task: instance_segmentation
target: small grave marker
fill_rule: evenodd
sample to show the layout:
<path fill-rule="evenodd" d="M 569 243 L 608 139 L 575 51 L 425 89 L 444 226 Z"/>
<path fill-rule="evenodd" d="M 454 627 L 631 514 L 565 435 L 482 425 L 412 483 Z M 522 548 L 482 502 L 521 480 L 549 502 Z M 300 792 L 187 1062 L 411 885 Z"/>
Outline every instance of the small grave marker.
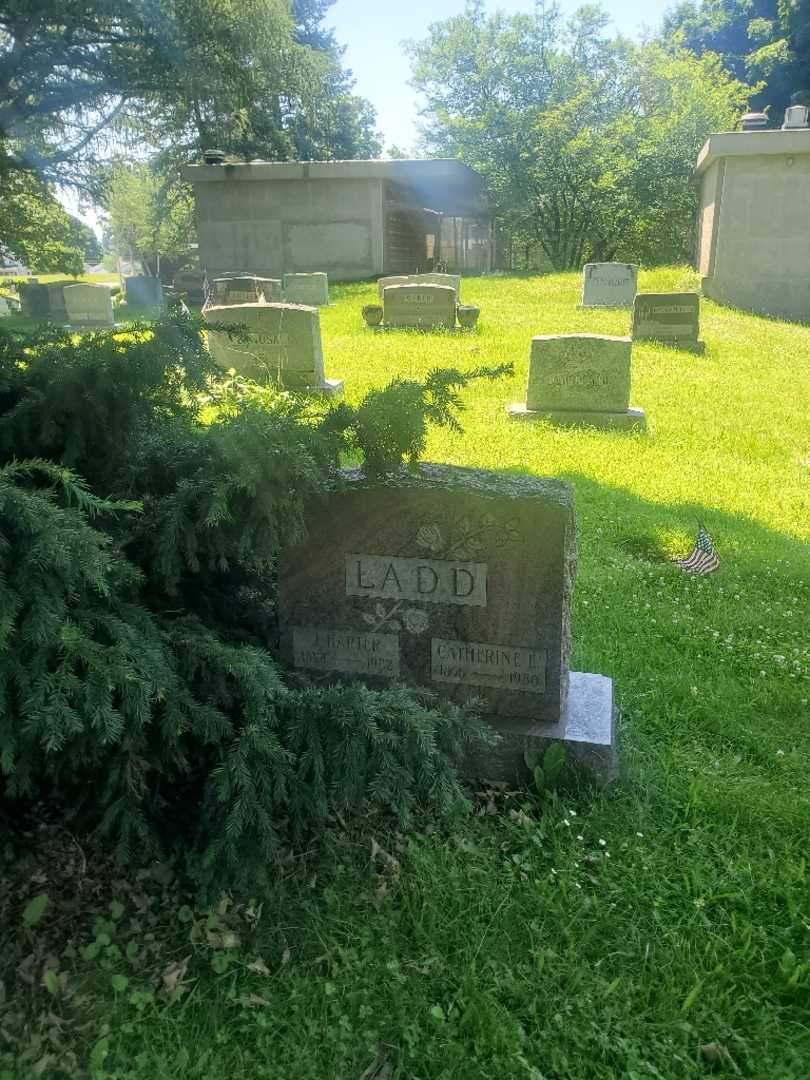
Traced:
<path fill-rule="evenodd" d="M 586 264 L 583 268 L 583 280 L 582 307 L 632 307 L 637 289 L 637 281 L 638 267 L 633 264 L 603 262 Z"/>
<path fill-rule="evenodd" d="M 316 273 L 291 273 L 283 275 L 283 284 L 284 298 L 287 303 L 294 303 L 315 306 L 324 306 L 329 304 L 328 274 L 320 272 Z"/>
<path fill-rule="evenodd" d="M 703 343 L 699 339 L 699 313 L 700 299 L 698 294 L 693 292 L 674 293 L 640 293 L 636 295 L 633 308 L 632 329 L 632 339 L 639 341 L 656 341 L 698 351 L 703 350 Z"/>
<path fill-rule="evenodd" d="M 164 308 L 165 303 L 162 284 L 158 278 L 145 275 L 133 275 L 124 280 L 127 303 L 134 307 Z"/>
<path fill-rule="evenodd" d="M 208 324 L 224 323 L 244 326 L 249 337 L 248 341 L 240 341 L 223 332 L 212 329 L 208 331 L 209 349 L 214 360 L 225 369 L 234 368 L 238 373 L 262 383 L 275 382 L 287 388 L 332 395 L 342 392 L 343 382 L 325 379 L 318 308 L 299 305 L 283 304 L 251 303 L 231 306 L 212 306 L 205 310 L 204 317 Z"/>
<path fill-rule="evenodd" d="M 429 329 L 439 327 L 454 328 L 456 319 L 456 295 L 452 287 L 436 284 L 410 284 L 388 286 L 383 291 L 384 323 L 391 327 L 407 327 Z"/>
<path fill-rule="evenodd" d="M 73 325 L 102 326 L 114 326 L 111 292 L 106 286 L 87 283 L 78 283 L 63 287 L 63 293 L 65 306 L 69 322 Z"/>
<path fill-rule="evenodd" d="M 509 406 L 509 415 L 519 419 L 546 417 L 558 425 L 587 424 L 599 427 L 627 429 L 634 426 L 645 427 L 644 410 L 629 407 L 632 342 L 630 338 L 601 335 L 569 334 L 536 336 L 532 340 L 526 404 Z"/>
<path fill-rule="evenodd" d="M 279 611 L 282 656 L 321 682 L 359 678 L 373 686 L 399 682 L 430 689 L 442 699 L 457 702 L 479 697 L 486 717 L 503 735 L 500 745 L 467 765 L 471 774 L 512 781 L 523 771 L 523 751 L 557 739 L 566 743 L 570 756 L 584 761 L 606 781 L 616 774 L 611 681 L 601 676 L 570 673 L 570 605 L 576 562 L 573 498 L 570 486 L 560 481 L 425 464 L 372 482 L 355 471 L 345 473 L 340 487 L 308 510 L 308 540 L 283 552 L 279 568 Z"/>
<path fill-rule="evenodd" d="M 211 290 L 211 303 L 215 305 L 228 305 L 261 302 L 282 302 L 282 284 L 281 279 L 263 278 L 252 275 L 234 276 L 213 279 Z"/>

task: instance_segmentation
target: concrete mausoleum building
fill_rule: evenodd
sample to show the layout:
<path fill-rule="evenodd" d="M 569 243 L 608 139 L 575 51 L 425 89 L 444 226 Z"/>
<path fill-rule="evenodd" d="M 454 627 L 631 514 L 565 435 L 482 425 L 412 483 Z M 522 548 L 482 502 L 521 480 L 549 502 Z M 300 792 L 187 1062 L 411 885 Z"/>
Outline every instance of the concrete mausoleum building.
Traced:
<path fill-rule="evenodd" d="M 200 264 L 211 278 L 222 272 L 245 271 L 266 277 L 280 278 L 283 273 L 326 271 L 331 280 L 356 280 L 380 275 L 431 271 L 439 262 L 455 273 L 474 273 L 491 269 L 493 243 L 491 215 L 483 195 L 483 180 L 473 169 L 456 160 L 359 160 L 355 161 L 218 163 L 186 166 L 182 175 L 194 188 Z"/>
<path fill-rule="evenodd" d="M 695 174 L 701 190 L 698 226 L 697 261 L 705 296 L 740 308 L 795 320 L 810 321 L 810 128 L 730 132 L 710 135 L 699 155 Z"/>

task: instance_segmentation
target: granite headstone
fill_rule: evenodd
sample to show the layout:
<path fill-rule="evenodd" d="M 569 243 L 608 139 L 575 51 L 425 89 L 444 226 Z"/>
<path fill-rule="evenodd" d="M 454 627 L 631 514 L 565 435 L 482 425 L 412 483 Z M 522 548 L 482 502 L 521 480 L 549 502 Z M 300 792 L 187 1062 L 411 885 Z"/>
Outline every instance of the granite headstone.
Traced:
<path fill-rule="evenodd" d="M 329 297 L 328 274 L 321 272 L 314 273 L 287 273 L 283 275 L 283 289 L 285 302 L 317 306 L 329 305 Z"/>
<path fill-rule="evenodd" d="M 280 560 L 278 610 L 283 658 L 321 683 L 358 679 L 376 687 L 398 682 L 431 689 L 440 699 L 460 703 L 474 697 L 480 699 L 485 717 L 504 735 L 500 745 L 468 766 L 472 773 L 512 781 L 523 771 L 523 750 L 557 738 L 607 780 L 614 774 L 612 685 L 601 676 L 580 675 L 569 693 L 570 609 L 576 562 L 573 498 L 570 486 L 561 481 L 424 464 L 371 482 L 357 472 L 345 472 L 340 487 L 308 510 L 306 542 L 286 548 Z"/>
<path fill-rule="evenodd" d="M 638 269 L 637 265 L 610 262 L 587 263 L 583 268 L 583 282 L 582 307 L 631 307 L 636 294 Z"/>
<path fill-rule="evenodd" d="M 632 337 L 636 341 L 651 340 L 670 344 L 680 347 L 698 350 L 704 346 L 699 340 L 699 313 L 700 299 L 698 294 L 693 292 L 667 293 L 637 293 L 633 306 Z"/>
<path fill-rule="evenodd" d="M 163 309 L 165 302 L 162 284 L 158 278 L 146 275 L 135 275 L 125 278 L 124 282 L 127 304 L 133 307 L 154 308 Z"/>
<path fill-rule="evenodd" d="M 615 337 L 603 335 L 568 334 L 535 336 L 532 340 L 526 403 L 509 407 L 509 414 L 515 418 L 546 417 L 561 425 L 588 424 L 600 427 L 629 428 L 637 425 L 643 428 L 645 420 L 643 410 L 629 408 L 632 343 L 630 337 Z"/>
<path fill-rule="evenodd" d="M 253 275 L 230 276 L 214 279 L 211 288 L 210 302 L 216 305 L 227 305 L 259 302 L 263 300 L 269 303 L 282 301 L 282 283 L 280 279 L 264 278 Z"/>
<path fill-rule="evenodd" d="M 114 322 L 111 293 L 109 288 L 103 285 L 84 283 L 78 283 L 63 287 L 63 294 L 68 320 L 72 325 L 103 326 L 113 326 Z"/>
<path fill-rule="evenodd" d="M 287 388 L 332 395 L 342 391 L 342 382 L 325 378 L 318 308 L 300 305 L 258 302 L 231 306 L 211 306 L 204 311 L 204 318 L 210 327 L 220 324 L 243 327 L 248 340 L 241 340 L 225 332 L 208 328 L 209 349 L 214 360 L 226 370 L 233 368 L 240 374 L 263 383 L 274 382 Z"/>
<path fill-rule="evenodd" d="M 439 327 L 454 328 L 456 319 L 456 293 L 450 286 L 431 284 L 410 284 L 388 286 L 383 291 L 384 322 L 386 326 L 429 329 Z"/>
<path fill-rule="evenodd" d="M 406 275 L 393 275 L 379 278 L 377 282 L 378 292 L 378 296 L 382 301 L 383 291 L 387 286 L 405 284 L 409 283 L 410 278 Z"/>

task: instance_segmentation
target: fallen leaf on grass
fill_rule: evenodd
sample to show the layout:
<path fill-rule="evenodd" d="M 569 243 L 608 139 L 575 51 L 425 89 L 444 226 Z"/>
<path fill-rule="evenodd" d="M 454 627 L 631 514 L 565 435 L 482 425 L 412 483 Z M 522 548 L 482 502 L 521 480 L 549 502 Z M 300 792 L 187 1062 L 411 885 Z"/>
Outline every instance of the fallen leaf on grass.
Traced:
<path fill-rule="evenodd" d="M 240 944 L 240 940 L 239 935 L 232 931 L 217 932 L 209 931 L 206 934 L 206 939 L 209 945 L 216 949 L 222 949 L 226 950 L 238 948 Z"/>
<path fill-rule="evenodd" d="M 735 1073 L 739 1073 L 739 1069 L 725 1046 L 717 1042 L 713 1042 L 701 1045 L 700 1049 L 701 1055 L 706 1062 L 711 1065 L 730 1065 L 733 1069 Z"/>
<path fill-rule="evenodd" d="M 289 947 L 285 947 L 282 954 L 281 961 L 282 965 L 285 965 L 289 963 L 291 958 L 291 951 Z"/>
<path fill-rule="evenodd" d="M 268 976 L 271 974 L 270 970 L 262 959 L 260 958 L 247 964 L 247 970 L 260 975 Z"/>
<path fill-rule="evenodd" d="M 269 1007 L 272 1003 L 265 998 L 253 993 L 240 995 L 237 999 L 237 1004 L 254 1007 Z"/>
<path fill-rule="evenodd" d="M 359 1080 L 388 1080 L 391 1074 L 390 1066 L 388 1062 L 387 1055 L 380 1053 L 373 1060 L 361 1076 Z"/>
<path fill-rule="evenodd" d="M 161 976 L 164 988 L 172 1001 L 181 991 L 181 986 L 186 974 L 191 953 L 183 959 L 170 963 L 165 969 Z"/>

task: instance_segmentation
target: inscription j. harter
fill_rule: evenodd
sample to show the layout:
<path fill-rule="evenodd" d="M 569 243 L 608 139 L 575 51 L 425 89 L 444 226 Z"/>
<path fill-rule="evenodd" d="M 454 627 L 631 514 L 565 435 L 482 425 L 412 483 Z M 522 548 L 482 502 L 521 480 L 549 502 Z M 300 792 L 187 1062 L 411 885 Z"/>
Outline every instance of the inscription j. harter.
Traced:
<path fill-rule="evenodd" d="M 487 607 L 487 565 L 482 563 L 421 558 L 411 558 L 383 555 L 350 554 L 345 556 L 346 596 L 416 600 L 426 602 Z"/>
<path fill-rule="evenodd" d="M 324 671 L 334 671 L 352 674 L 395 678 L 400 675 L 399 639 L 397 634 L 379 633 L 369 633 L 309 627 L 293 627 L 292 637 L 294 663 L 298 667 Z"/>

